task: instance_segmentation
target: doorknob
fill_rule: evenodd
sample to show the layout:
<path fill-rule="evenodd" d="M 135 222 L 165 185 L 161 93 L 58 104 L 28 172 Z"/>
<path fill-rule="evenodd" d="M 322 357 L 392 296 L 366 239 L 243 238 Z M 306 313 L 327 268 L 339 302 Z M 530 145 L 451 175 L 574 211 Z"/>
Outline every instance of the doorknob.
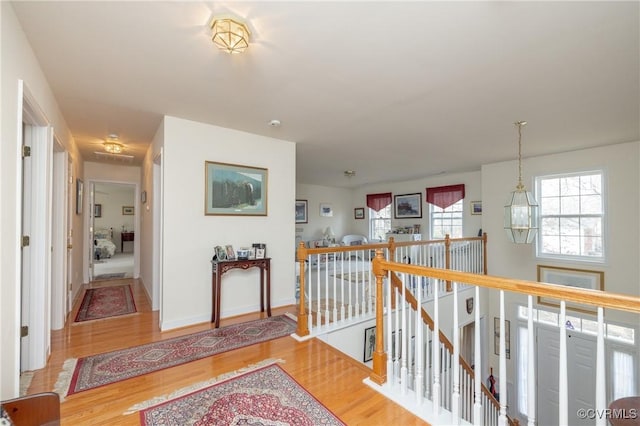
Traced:
<path fill-rule="evenodd" d="M 68 244 L 67 249 L 70 249 L 68 250 L 72 249 L 72 244 Z"/>

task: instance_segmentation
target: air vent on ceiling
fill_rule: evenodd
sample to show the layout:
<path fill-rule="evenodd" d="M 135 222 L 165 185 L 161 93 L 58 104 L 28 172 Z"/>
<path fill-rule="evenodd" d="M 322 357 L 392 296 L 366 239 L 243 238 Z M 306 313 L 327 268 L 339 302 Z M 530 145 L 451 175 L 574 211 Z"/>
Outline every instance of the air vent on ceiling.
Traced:
<path fill-rule="evenodd" d="M 120 154 L 115 154 L 100 152 L 94 152 L 97 159 L 102 160 L 125 163 L 132 163 L 134 158 L 132 155 Z"/>

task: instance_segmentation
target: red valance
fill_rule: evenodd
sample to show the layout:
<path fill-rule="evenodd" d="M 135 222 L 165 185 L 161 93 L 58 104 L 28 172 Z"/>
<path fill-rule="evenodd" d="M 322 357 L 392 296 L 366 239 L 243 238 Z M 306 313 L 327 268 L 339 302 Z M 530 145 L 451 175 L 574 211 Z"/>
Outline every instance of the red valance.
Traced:
<path fill-rule="evenodd" d="M 426 188 L 426 198 L 427 202 L 435 205 L 444 209 L 454 204 L 465 197 L 465 184 L 459 184 L 457 185 L 453 185 L 429 188 Z"/>
<path fill-rule="evenodd" d="M 392 203 L 392 193 L 379 193 L 377 194 L 367 194 L 367 206 L 372 209 L 376 211 L 376 212 L 381 210 Z"/>

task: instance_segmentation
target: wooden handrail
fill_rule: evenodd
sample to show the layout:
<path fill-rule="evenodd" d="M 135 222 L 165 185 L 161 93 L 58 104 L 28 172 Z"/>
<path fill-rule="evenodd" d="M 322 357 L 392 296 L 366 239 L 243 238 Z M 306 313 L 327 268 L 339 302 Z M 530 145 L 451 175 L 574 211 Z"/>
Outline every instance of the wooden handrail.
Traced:
<path fill-rule="evenodd" d="M 587 304 L 592 306 L 615 309 L 640 314 L 640 297 L 597 290 L 592 290 L 566 286 L 556 284 L 508 278 L 488 275 L 481 275 L 456 271 L 394 262 L 388 261 L 381 257 L 377 257 L 373 260 L 375 272 L 377 263 L 377 270 L 379 270 L 386 276 L 387 271 L 392 271 L 406 273 L 413 275 L 448 280 L 490 288 L 528 295 L 548 297 L 561 300 Z"/>

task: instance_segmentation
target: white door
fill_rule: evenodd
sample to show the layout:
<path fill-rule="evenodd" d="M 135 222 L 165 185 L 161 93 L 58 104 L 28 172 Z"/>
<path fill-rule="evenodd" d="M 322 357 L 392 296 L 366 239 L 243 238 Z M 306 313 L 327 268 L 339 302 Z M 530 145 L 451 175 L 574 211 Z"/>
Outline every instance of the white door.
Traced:
<path fill-rule="evenodd" d="M 591 409 L 595 407 L 596 382 L 595 378 L 596 364 L 596 341 L 593 337 L 567 330 L 567 366 L 568 388 L 568 420 L 570 425 L 593 425 L 593 420 L 579 418 L 576 414 L 580 408 Z M 542 327 L 537 327 L 537 395 L 537 404 L 538 424 L 543 425 L 558 424 L 559 402 L 558 385 L 559 377 L 559 351 L 560 347 L 559 330 Z"/>

